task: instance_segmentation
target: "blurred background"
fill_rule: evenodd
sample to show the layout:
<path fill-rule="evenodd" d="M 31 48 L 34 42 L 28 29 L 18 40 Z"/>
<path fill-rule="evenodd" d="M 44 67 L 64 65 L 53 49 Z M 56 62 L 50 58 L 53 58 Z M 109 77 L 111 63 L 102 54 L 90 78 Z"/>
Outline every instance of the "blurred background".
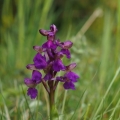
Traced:
<path fill-rule="evenodd" d="M 56 94 L 56 105 L 58 109 L 59 114 L 63 120 L 106 120 L 114 118 L 115 120 L 120 119 L 120 75 L 119 77 L 120 65 L 120 0 L 64 0 L 66 1 L 58 0 L 38 0 L 34 1 L 30 0 L 0 0 L 0 116 L 1 120 L 35 120 L 39 119 L 44 120 L 48 120 L 49 116 L 47 94 L 41 84 L 39 87 L 39 97 L 35 100 L 31 100 L 26 94 L 27 87 L 24 84 L 24 77 L 31 77 L 31 71 L 27 70 L 26 67 L 27 64 L 32 63 L 33 56 L 37 53 L 31 48 L 35 45 L 40 45 L 47 39 L 39 34 L 39 29 L 43 28 L 48 30 L 51 24 L 55 24 L 58 29 L 57 36 L 61 41 L 70 40 L 74 43 L 73 47 L 71 49 L 72 59 L 67 61 L 63 60 L 67 63 L 76 62 L 77 66 L 75 72 L 80 75 L 80 80 L 76 84 L 76 90 L 72 92 L 72 90 L 65 92 L 61 84 L 59 84 Z M 29 117 L 31 113 L 33 117 Z M 64 101 L 62 100 L 64 95 Z"/>

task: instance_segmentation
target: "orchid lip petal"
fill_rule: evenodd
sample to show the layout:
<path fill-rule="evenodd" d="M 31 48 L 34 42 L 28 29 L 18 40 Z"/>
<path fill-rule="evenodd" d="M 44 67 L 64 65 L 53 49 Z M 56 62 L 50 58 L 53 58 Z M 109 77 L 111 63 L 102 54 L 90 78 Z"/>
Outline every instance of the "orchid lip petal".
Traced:
<path fill-rule="evenodd" d="M 33 60 L 34 62 L 35 67 L 38 69 L 44 69 L 47 65 L 45 57 L 43 56 L 39 53 L 37 53 Z"/>
<path fill-rule="evenodd" d="M 37 96 L 38 92 L 36 88 L 28 88 L 27 95 L 31 97 L 31 99 L 35 99 Z"/>
<path fill-rule="evenodd" d="M 75 90 L 75 85 L 71 82 L 65 82 L 63 85 L 65 89 L 70 89 Z"/>
<path fill-rule="evenodd" d="M 68 78 L 71 82 L 77 82 L 77 79 L 79 79 L 79 77 L 76 73 L 69 71 L 71 72 L 67 72 L 64 76 Z"/>
<path fill-rule="evenodd" d="M 56 60 L 55 60 L 53 64 L 53 70 L 57 71 L 64 70 L 65 70 L 66 67 L 64 65 L 60 59 Z"/>
<path fill-rule="evenodd" d="M 71 57 L 70 51 L 67 49 L 61 49 L 61 52 L 66 55 L 66 56 L 69 60 Z"/>

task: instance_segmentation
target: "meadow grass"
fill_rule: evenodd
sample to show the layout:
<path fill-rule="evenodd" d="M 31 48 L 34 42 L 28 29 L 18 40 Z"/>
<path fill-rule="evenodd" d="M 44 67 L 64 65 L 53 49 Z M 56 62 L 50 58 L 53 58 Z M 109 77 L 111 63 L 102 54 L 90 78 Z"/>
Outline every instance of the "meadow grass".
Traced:
<path fill-rule="evenodd" d="M 63 19 L 60 25 L 58 24 L 60 28 L 58 34 L 59 38 L 64 40 L 69 38 L 75 44 L 71 50 L 72 54 L 72 58 L 70 61 L 65 59 L 64 61 L 65 63 L 72 62 L 76 62 L 77 66 L 75 72 L 80 75 L 80 79 L 76 85 L 76 91 L 65 91 L 62 86 L 62 84 L 59 84 L 57 89 L 55 98 L 56 102 L 56 106 L 58 110 L 60 120 L 119 120 L 120 118 L 120 75 L 120 1 L 118 0 L 115 3 L 117 4 L 117 8 L 115 11 L 111 8 L 103 7 L 96 9 L 89 15 L 84 20 L 74 23 L 72 15 L 68 14 L 67 8 L 72 5 L 67 5 L 63 15 L 69 17 L 64 19 Z M 28 0 L 17 0 L 12 3 L 10 0 L 4 0 L 2 7 L 0 29 L 0 54 L 1 52 L 0 61 L 0 120 L 49 120 L 49 105 L 48 96 L 41 84 L 38 88 L 39 92 L 38 98 L 35 100 L 31 100 L 26 94 L 27 87 L 23 83 L 24 78 L 31 75 L 31 71 L 26 70 L 25 66 L 29 63 L 32 63 L 32 59 L 35 54 L 34 50 L 32 50 L 32 45 L 41 45 L 45 39 L 39 34 L 38 30 L 41 28 L 49 29 L 50 24 L 57 19 L 57 15 L 61 10 L 55 14 L 54 9 L 54 5 L 55 1 L 51 0 L 38 0 L 34 3 Z M 100 23 L 101 30 L 100 35 L 96 35 L 98 26 L 97 22 Z M 89 37 L 93 29 L 94 34 L 90 39 Z M 90 40 L 96 36 L 98 36 L 94 40 Z M 70 1 L 66 1 L 66 5 Z"/>

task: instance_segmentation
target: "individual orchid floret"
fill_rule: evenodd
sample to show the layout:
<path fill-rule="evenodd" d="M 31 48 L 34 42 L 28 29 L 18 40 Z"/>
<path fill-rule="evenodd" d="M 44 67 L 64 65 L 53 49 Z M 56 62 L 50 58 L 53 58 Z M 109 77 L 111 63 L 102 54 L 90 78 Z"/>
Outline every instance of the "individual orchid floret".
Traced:
<path fill-rule="evenodd" d="M 79 80 L 79 77 L 76 73 L 69 71 L 71 72 L 67 72 L 64 76 L 57 77 L 56 80 L 63 82 L 65 83 L 63 85 L 65 89 L 70 89 L 75 90 L 75 86 L 74 83 L 77 82 L 78 78 Z"/>
<path fill-rule="evenodd" d="M 65 70 L 65 67 L 63 63 L 62 64 L 62 60 L 58 59 L 54 61 L 53 64 L 53 70 L 59 72 L 57 71 L 64 70 Z"/>
<path fill-rule="evenodd" d="M 57 29 L 55 25 L 54 24 L 50 26 L 50 30 L 48 30 L 40 29 L 39 32 L 44 36 L 52 36 L 50 35 L 54 36 L 55 36 L 55 35 L 57 31 Z"/>
<path fill-rule="evenodd" d="M 71 89 L 75 90 L 75 87 L 74 82 L 77 82 L 77 79 L 79 79 L 79 77 L 76 73 L 72 72 L 69 72 L 64 75 L 64 79 L 65 83 L 63 85 L 65 89 Z"/>
<path fill-rule="evenodd" d="M 35 67 L 38 69 L 44 69 L 47 65 L 47 63 L 45 57 L 43 56 L 39 53 L 37 53 L 33 60 L 34 62 Z"/>
<path fill-rule="evenodd" d="M 60 42 L 59 38 L 58 40 L 55 40 L 56 45 L 62 48 L 63 49 L 70 49 L 72 47 L 73 43 L 70 41 L 69 40 L 64 42 Z"/>
<path fill-rule="evenodd" d="M 29 87 L 34 87 L 41 82 L 42 82 L 42 75 L 39 71 L 33 70 L 32 74 L 32 78 L 25 78 L 24 80 L 25 84 Z"/>
<path fill-rule="evenodd" d="M 37 97 L 37 93 L 38 93 L 36 88 L 35 90 L 36 85 L 42 82 L 42 75 L 39 71 L 33 70 L 32 74 L 32 78 L 26 78 L 25 77 L 24 82 L 29 88 L 28 89 L 28 93 L 27 94 L 32 98 L 30 99 L 35 99 Z"/>
<path fill-rule="evenodd" d="M 60 47 L 61 49 L 62 47 L 61 51 L 65 56 L 66 54 L 66 56 L 69 60 L 71 57 L 71 55 L 69 50 L 72 46 L 74 44 L 70 41 L 60 42 L 60 40 L 55 40 L 56 45 Z"/>
<path fill-rule="evenodd" d="M 67 78 L 72 82 L 77 82 L 77 79 L 79 79 L 79 76 L 75 73 L 71 71 L 69 72 L 68 72 L 63 76 Z"/>

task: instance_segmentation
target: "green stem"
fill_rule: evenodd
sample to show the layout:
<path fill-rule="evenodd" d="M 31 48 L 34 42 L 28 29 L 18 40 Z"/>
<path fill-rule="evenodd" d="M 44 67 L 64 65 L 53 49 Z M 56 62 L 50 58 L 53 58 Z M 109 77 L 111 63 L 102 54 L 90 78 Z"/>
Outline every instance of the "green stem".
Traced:
<path fill-rule="evenodd" d="M 49 95 L 50 108 L 50 120 L 53 120 L 54 118 L 54 91 L 51 87 Z"/>
<path fill-rule="evenodd" d="M 50 120 L 56 120 L 56 118 L 58 118 L 58 114 L 55 106 L 55 96 L 54 83 L 53 81 L 49 81 L 48 84 L 50 88 L 49 97 L 50 111 Z M 58 119 L 57 119 L 57 120 L 58 120 Z"/>

